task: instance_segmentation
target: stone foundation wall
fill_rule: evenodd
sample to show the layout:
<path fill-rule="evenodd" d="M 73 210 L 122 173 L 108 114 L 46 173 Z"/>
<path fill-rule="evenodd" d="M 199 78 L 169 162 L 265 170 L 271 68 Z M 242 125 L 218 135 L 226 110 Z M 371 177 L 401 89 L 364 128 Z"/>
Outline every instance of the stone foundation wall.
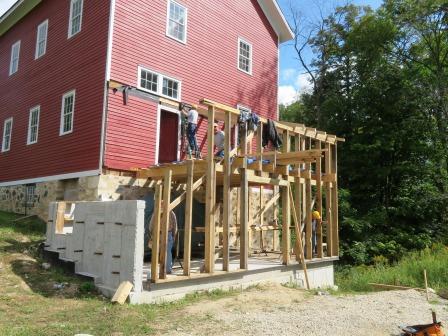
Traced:
<path fill-rule="evenodd" d="M 36 215 L 45 220 L 48 218 L 48 209 L 50 202 L 63 200 L 68 201 L 103 201 L 126 200 L 135 200 L 139 199 L 148 192 L 148 188 L 143 187 L 144 181 L 140 181 L 128 176 L 110 175 L 98 175 L 100 176 L 85 177 L 64 180 L 36 183 L 31 185 L 35 185 L 35 191 L 31 202 L 27 202 L 27 185 L 20 185 L 4 187 L 0 187 L 0 210 L 19 214 Z"/>

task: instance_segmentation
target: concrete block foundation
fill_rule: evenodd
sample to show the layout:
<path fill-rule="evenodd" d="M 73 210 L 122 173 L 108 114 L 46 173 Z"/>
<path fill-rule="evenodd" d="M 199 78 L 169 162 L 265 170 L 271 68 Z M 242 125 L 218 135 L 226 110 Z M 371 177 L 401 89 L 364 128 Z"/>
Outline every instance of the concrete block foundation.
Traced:
<path fill-rule="evenodd" d="M 192 261 L 192 276 L 183 278 L 180 267 L 166 279 L 154 284 L 149 282 L 149 266 L 143 263 L 144 253 L 145 201 L 112 201 L 110 202 L 78 202 L 66 205 L 63 227 L 59 224 L 58 213 L 58 203 L 50 203 L 45 246 L 45 250 L 58 254 L 61 260 L 74 263 L 75 273 L 93 278 L 96 286 L 105 296 L 112 297 L 122 281 L 130 281 L 134 286 L 130 296 L 130 302 L 135 304 L 165 302 L 179 299 L 189 293 L 217 289 L 243 288 L 266 281 L 284 283 L 293 282 L 302 288 L 304 284 L 304 277 L 301 265 L 293 262 L 290 266 L 283 266 L 278 256 L 273 253 L 249 257 L 249 269 L 244 271 L 238 269 L 240 259 L 232 257 L 230 272 L 217 271 L 213 274 L 205 274 L 199 273 L 203 260 Z M 328 258 L 308 262 L 309 279 L 313 288 L 334 286 L 333 263 L 338 258 Z M 216 270 L 222 269 L 221 260 L 216 260 Z"/>

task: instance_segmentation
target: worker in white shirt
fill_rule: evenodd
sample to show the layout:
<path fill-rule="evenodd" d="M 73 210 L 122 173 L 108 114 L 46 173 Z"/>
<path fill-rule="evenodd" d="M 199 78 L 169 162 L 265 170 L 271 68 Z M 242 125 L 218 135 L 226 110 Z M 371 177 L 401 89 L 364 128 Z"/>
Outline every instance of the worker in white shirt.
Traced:
<path fill-rule="evenodd" d="M 189 112 L 184 112 L 187 116 L 187 137 L 190 149 L 196 158 L 200 158 L 200 152 L 197 143 L 196 135 L 197 131 L 198 115 L 197 108 L 194 104 L 189 108 Z"/>

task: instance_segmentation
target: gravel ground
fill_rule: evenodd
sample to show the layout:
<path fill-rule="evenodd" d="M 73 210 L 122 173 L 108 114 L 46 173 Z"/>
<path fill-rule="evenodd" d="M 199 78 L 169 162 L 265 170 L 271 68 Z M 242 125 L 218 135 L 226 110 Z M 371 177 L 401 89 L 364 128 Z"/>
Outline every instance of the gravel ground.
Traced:
<path fill-rule="evenodd" d="M 186 308 L 185 314 L 190 317 L 189 322 L 178 326 L 168 334 L 175 335 L 205 335 L 209 334 L 220 335 L 305 335 L 309 336 L 332 335 L 400 335 L 399 325 L 426 324 L 432 322 L 431 309 L 436 310 L 438 319 L 447 326 L 448 320 L 448 307 L 446 301 L 434 295 L 428 304 L 425 294 L 412 290 L 379 292 L 361 295 L 335 296 L 326 295 L 322 296 L 312 295 L 304 291 L 271 285 L 261 290 L 252 290 L 233 297 L 208 302 Z"/>

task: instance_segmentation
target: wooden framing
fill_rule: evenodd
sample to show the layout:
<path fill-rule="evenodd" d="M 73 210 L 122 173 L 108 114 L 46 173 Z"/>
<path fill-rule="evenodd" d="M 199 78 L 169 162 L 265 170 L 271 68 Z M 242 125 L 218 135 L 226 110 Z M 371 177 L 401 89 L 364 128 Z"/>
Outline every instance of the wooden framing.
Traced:
<path fill-rule="evenodd" d="M 172 176 L 172 171 L 168 169 L 165 173 L 164 185 L 163 190 L 162 219 L 161 236 L 160 253 L 161 257 L 160 260 L 160 279 L 166 279 L 167 272 L 166 268 L 167 256 L 168 234 L 169 233 L 170 209 L 171 186 Z"/>
<path fill-rule="evenodd" d="M 281 249 L 281 262 L 286 265 L 298 262 L 303 266 L 307 287 L 310 287 L 306 265 L 307 260 L 323 260 L 338 256 L 337 143 L 344 140 L 300 124 L 276 122 L 277 128 L 285 141 L 281 151 L 264 151 L 262 144 L 262 124 L 267 121 L 263 118 L 255 133 L 241 134 L 239 148 L 231 149 L 231 128 L 236 122 L 240 112 L 236 109 L 205 99 L 200 102 L 208 109 L 199 108 L 199 113 L 208 118 L 207 153 L 205 160 L 192 160 L 137 170 L 137 177 L 153 181 L 155 188 L 153 231 L 153 257 L 151 263 L 151 282 L 166 281 L 167 240 L 169 227 L 169 213 L 181 204 L 185 204 L 183 267 L 182 276 L 192 277 L 191 264 L 192 232 L 202 232 L 205 239 L 203 272 L 207 274 L 215 274 L 215 261 L 222 253 L 222 271 L 230 272 L 230 232 L 239 235 L 239 270 L 250 270 L 251 234 L 260 233 L 260 250 L 265 252 L 263 234 L 270 230 L 273 234 L 273 250 L 276 250 L 276 237 L 280 228 L 282 232 Z M 224 121 L 224 158 L 214 158 L 214 120 Z M 205 191 L 205 224 L 198 228 L 192 212 L 194 195 Z M 250 187 L 257 187 L 260 193 L 259 209 L 249 215 Z M 222 221 L 216 221 L 217 205 L 217 186 L 222 186 Z M 312 220 L 313 208 L 320 212 L 322 221 L 313 233 Z M 291 260 L 291 229 L 295 231 L 296 239 L 294 246 L 295 260 Z M 279 211 L 278 207 L 279 199 L 281 204 L 282 223 L 281 229 L 276 222 Z M 313 255 L 312 236 L 317 234 L 317 255 Z M 271 221 L 265 219 L 265 214 L 273 207 L 273 217 Z M 265 200 L 264 189 L 273 189 L 273 195 Z M 237 202 L 232 204 L 232 188 L 237 190 Z M 180 195 L 171 200 L 173 184 Z M 254 142 L 257 149 L 252 153 Z M 254 160 L 248 165 L 248 159 Z M 205 188 L 198 191 L 201 186 Z"/>
<path fill-rule="evenodd" d="M 229 262 L 230 258 L 229 249 L 229 233 L 231 217 L 232 213 L 231 206 L 231 174 L 230 170 L 231 166 L 231 159 L 230 155 L 231 147 L 231 115 L 228 111 L 225 115 L 225 130 L 224 153 L 223 194 L 223 271 L 229 271 Z"/>
<path fill-rule="evenodd" d="M 153 283 L 157 282 L 158 278 L 159 253 L 160 249 L 160 230 L 161 212 L 161 208 L 162 194 L 163 188 L 161 183 L 158 183 L 156 186 L 154 208 L 154 214 L 153 212 L 154 220 L 152 230 L 152 249 L 151 272 L 151 280 Z"/>
<path fill-rule="evenodd" d="M 208 125 L 207 148 L 208 152 L 207 159 L 206 186 L 206 199 L 205 222 L 206 231 L 205 234 L 205 271 L 208 273 L 214 273 L 215 257 L 214 258 L 215 240 L 215 197 L 216 189 L 215 182 L 216 174 L 215 176 L 214 147 L 214 129 L 213 125 L 215 120 L 215 108 L 211 105 L 208 110 Z"/>
<path fill-rule="evenodd" d="M 194 160 L 189 160 L 187 166 L 187 180 L 186 193 L 185 214 L 184 237 L 184 247 L 183 260 L 184 264 L 183 269 L 183 275 L 190 276 L 191 256 L 191 248 L 192 226 L 192 220 L 193 198 L 193 193 L 194 175 L 193 177 L 194 169 Z"/>

